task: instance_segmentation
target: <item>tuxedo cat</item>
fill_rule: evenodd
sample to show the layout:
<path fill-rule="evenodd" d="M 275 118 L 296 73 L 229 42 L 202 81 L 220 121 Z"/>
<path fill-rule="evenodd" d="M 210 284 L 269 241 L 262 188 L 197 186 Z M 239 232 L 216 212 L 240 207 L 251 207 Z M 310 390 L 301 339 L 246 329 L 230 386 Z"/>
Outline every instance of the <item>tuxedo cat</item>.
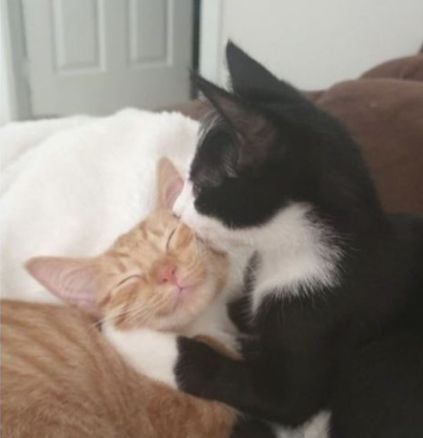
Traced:
<path fill-rule="evenodd" d="M 215 109 L 203 123 L 188 181 L 173 210 L 205 240 L 218 249 L 251 256 L 249 283 L 242 301 L 248 335 L 240 339 L 243 361 L 228 358 L 197 340 L 176 336 L 163 338 L 163 334 L 146 333 L 144 341 L 139 344 L 140 353 L 152 343 L 158 347 L 157 363 L 166 364 L 169 376 L 158 376 L 166 383 L 198 396 L 221 401 L 249 414 L 292 427 L 299 427 L 321 411 L 331 411 L 328 434 L 333 438 L 423 437 L 423 222 L 420 218 L 387 216 L 382 209 L 355 141 L 334 118 L 317 108 L 295 89 L 277 78 L 233 44 L 228 42 L 226 54 L 233 92 L 228 92 L 199 77 L 193 79 Z M 154 366 L 147 373 L 154 377 Z"/>

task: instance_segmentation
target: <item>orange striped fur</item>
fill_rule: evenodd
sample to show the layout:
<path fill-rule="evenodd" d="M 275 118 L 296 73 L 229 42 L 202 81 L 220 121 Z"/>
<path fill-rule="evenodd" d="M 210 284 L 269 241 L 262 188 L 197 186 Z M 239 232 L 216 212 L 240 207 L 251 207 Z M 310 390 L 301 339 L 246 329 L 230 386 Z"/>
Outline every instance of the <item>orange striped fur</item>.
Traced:
<path fill-rule="evenodd" d="M 2 438 L 90 438 L 94 437 L 111 438 L 228 438 L 235 419 L 235 413 L 229 408 L 216 402 L 201 400 L 165 387 L 134 372 L 106 342 L 96 328 L 94 320 L 78 310 L 60 306 L 12 301 L 2 301 L 1 306 L 1 403 Z"/>

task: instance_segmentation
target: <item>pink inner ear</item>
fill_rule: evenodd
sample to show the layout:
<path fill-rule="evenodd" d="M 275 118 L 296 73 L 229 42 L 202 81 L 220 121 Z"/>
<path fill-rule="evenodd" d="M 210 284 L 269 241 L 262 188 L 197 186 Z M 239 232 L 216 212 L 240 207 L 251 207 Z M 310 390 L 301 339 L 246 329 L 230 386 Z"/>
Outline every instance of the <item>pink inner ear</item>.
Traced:
<path fill-rule="evenodd" d="M 183 189 L 184 183 L 183 179 L 178 176 L 174 178 L 170 184 L 166 187 L 165 194 L 165 207 L 171 210 L 177 198 Z"/>
<path fill-rule="evenodd" d="M 96 272 L 92 262 L 88 259 L 82 259 L 59 257 L 36 257 L 29 260 L 25 266 L 29 273 L 52 293 L 70 304 L 75 305 L 91 313 L 96 312 Z"/>

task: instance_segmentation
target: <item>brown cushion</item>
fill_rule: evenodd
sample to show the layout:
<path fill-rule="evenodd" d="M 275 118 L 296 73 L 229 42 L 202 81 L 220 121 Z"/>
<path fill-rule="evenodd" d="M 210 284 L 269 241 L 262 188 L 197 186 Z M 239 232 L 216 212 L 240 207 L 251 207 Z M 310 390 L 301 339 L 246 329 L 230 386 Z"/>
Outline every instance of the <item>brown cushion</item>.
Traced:
<path fill-rule="evenodd" d="M 319 96 L 316 101 L 317 105 L 331 113 L 344 122 L 352 135 L 362 147 L 362 151 L 375 182 L 385 209 L 392 212 L 405 211 L 423 214 L 423 84 L 417 82 L 392 79 L 362 79 L 337 84 Z"/>
<path fill-rule="evenodd" d="M 418 54 L 418 55 L 397 59 L 392 60 L 379 65 L 369 70 L 362 75 L 362 78 L 394 78 L 406 80 L 423 81 L 423 54 Z"/>

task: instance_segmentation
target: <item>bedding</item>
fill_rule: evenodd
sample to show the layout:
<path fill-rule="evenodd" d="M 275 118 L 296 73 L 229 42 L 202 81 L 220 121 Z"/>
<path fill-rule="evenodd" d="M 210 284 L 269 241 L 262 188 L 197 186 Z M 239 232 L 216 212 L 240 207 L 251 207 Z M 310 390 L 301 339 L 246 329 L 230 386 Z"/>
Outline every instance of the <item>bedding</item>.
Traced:
<path fill-rule="evenodd" d="M 155 179 L 155 165 L 160 156 L 166 156 L 171 159 L 182 173 L 186 172 L 195 145 L 198 123 L 187 117 L 175 112 L 156 113 L 131 109 L 126 109 L 108 117 L 95 118 L 82 116 L 46 121 L 16 123 L 0 128 L 0 149 L 2 153 L 2 170 L 0 202 L 0 233 L 1 263 L 0 280 L 2 297 L 34 301 L 54 302 L 58 299 L 46 292 L 24 271 L 23 262 L 33 256 L 46 254 L 90 256 L 105 250 L 115 237 L 132 227 L 149 211 Z"/>

